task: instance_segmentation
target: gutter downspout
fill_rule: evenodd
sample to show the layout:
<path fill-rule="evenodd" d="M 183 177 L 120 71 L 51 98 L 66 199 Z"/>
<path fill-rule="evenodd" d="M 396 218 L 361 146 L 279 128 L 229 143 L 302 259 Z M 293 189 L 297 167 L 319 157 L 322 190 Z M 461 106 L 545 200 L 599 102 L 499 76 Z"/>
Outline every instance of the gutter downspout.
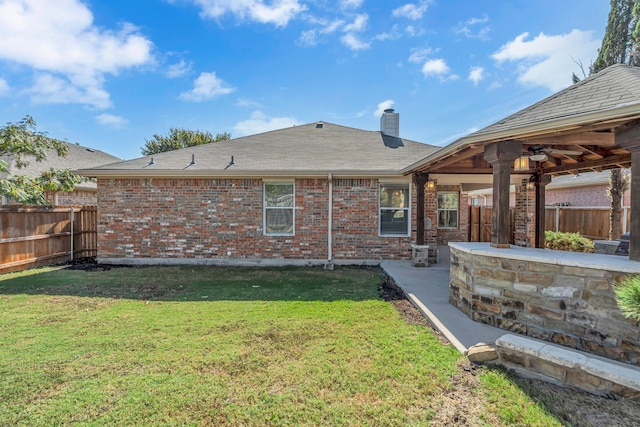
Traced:
<path fill-rule="evenodd" d="M 328 253 L 327 262 L 325 265 L 325 269 L 333 270 L 334 266 L 332 262 L 332 228 L 333 206 L 333 199 L 332 195 L 333 191 L 332 179 L 332 175 L 330 172 L 328 175 L 328 189 L 329 193 L 328 202 L 328 231 L 327 235 Z"/>

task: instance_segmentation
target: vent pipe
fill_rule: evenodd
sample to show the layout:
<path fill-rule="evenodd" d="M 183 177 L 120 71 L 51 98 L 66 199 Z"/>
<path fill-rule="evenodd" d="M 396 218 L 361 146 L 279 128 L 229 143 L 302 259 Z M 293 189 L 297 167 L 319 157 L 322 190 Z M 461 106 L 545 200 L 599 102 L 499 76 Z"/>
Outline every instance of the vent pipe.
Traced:
<path fill-rule="evenodd" d="M 380 130 L 383 134 L 394 137 L 399 137 L 399 114 L 394 112 L 394 109 L 389 108 L 384 110 L 380 120 Z"/>

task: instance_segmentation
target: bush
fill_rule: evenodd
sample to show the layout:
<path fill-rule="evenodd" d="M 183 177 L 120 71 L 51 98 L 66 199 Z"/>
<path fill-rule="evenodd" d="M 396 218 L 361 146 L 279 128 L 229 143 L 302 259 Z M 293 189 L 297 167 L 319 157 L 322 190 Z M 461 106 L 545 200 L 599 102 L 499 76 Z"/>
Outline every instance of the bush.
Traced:
<path fill-rule="evenodd" d="M 614 290 L 618 306 L 622 312 L 626 317 L 634 319 L 636 321 L 640 321 L 640 275 L 629 276 L 620 284 Z"/>
<path fill-rule="evenodd" d="M 583 236 L 579 233 L 569 233 L 565 232 L 545 231 L 545 247 L 549 249 L 570 251 L 575 252 L 585 252 L 594 253 L 594 245 L 593 241 Z"/>

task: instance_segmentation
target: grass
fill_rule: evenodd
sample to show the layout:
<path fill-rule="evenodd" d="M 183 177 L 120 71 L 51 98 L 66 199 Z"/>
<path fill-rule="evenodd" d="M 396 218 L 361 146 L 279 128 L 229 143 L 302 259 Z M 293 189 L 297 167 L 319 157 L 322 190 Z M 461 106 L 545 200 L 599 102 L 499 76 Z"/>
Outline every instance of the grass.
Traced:
<path fill-rule="evenodd" d="M 244 269 L 201 267 L 152 267 L 146 268 L 115 268 L 105 271 L 82 271 L 59 268 L 44 268 L 0 276 L 0 425 L 179 425 L 258 426 L 265 425 L 390 426 L 449 425 L 464 418 L 469 425 L 561 425 L 558 421 L 500 371 L 484 369 L 473 375 L 462 370 L 464 360 L 450 345 L 444 345 L 428 327 L 406 323 L 392 303 L 378 299 L 378 288 L 384 277 L 379 269 L 338 267 L 333 271 L 311 268 Z"/>

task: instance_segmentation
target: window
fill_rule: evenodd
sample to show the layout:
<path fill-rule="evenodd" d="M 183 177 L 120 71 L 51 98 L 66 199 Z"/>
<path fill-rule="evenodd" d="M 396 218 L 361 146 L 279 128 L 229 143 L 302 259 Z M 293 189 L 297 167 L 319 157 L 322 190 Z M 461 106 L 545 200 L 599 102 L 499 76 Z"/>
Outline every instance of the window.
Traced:
<path fill-rule="evenodd" d="M 264 183 L 264 233 L 267 235 L 294 235 L 294 183 Z"/>
<path fill-rule="evenodd" d="M 380 235 L 388 235 L 405 236 L 409 235 L 410 215 L 409 207 L 410 203 L 409 184 L 380 184 L 380 210 L 379 231 Z"/>
<path fill-rule="evenodd" d="M 438 192 L 438 228 L 458 228 L 459 192 Z"/>

